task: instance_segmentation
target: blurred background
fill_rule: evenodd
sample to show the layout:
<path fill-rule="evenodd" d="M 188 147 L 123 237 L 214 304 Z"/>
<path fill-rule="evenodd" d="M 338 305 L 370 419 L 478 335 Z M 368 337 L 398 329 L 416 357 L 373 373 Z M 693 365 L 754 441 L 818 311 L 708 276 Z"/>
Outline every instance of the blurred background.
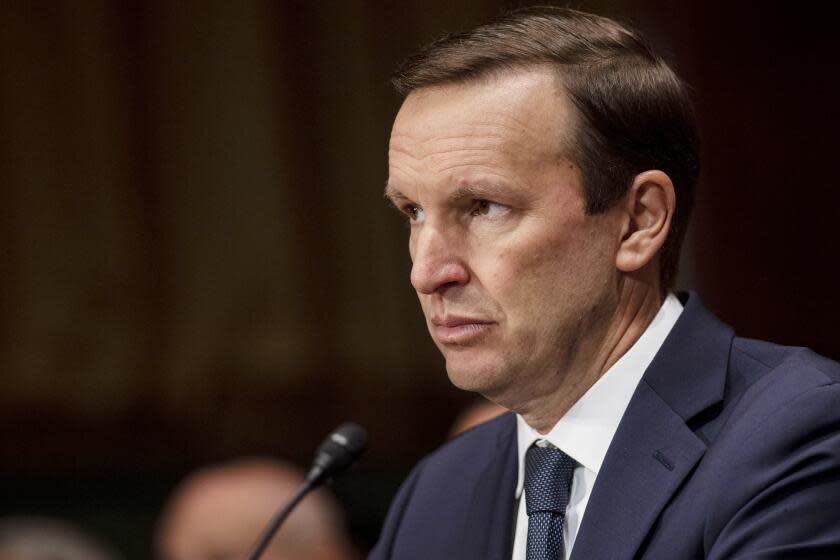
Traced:
<path fill-rule="evenodd" d="M 169 493 L 187 472 L 205 464 L 251 455 L 284 458 L 306 467 L 319 440 L 339 422 L 352 418 L 370 431 L 370 451 L 334 488 L 359 551 L 373 544 L 392 494 L 413 463 L 445 440 L 452 421 L 475 397 L 450 387 L 442 361 L 429 339 L 408 278 L 407 231 L 382 199 L 390 123 L 400 104 L 387 81 L 400 60 L 442 32 L 468 27 L 519 3 L 486 0 L 324 1 L 0 1 L 0 442 L 0 515 L 44 515 L 70 521 L 120 550 L 128 558 L 150 558 L 154 526 Z M 744 335 L 808 346 L 840 359 L 840 293 L 835 286 L 840 202 L 837 175 L 838 102 L 832 83 L 839 53 L 832 19 L 815 8 L 775 10 L 765 3 L 745 4 L 632 0 L 574 3 L 576 7 L 619 18 L 643 30 L 692 86 L 703 138 L 703 170 L 694 221 L 684 252 L 680 287 L 697 290 L 707 305 Z"/>

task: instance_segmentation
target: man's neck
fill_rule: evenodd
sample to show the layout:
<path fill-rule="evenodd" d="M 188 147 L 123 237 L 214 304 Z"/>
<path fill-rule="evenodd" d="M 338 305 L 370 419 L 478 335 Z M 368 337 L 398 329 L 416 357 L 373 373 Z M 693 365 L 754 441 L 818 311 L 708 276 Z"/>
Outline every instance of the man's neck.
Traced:
<path fill-rule="evenodd" d="M 570 364 L 566 374 L 556 376 L 562 381 L 550 391 L 535 395 L 517 411 L 531 427 L 543 434 L 547 433 L 566 413 L 633 345 L 642 335 L 655 316 L 662 304 L 662 298 L 657 286 L 630 280 L 623 283 L 620 290 L 617 304 L 601 331 L 603 335 L 590 342 L 589 348 L 583 344 Z"/>

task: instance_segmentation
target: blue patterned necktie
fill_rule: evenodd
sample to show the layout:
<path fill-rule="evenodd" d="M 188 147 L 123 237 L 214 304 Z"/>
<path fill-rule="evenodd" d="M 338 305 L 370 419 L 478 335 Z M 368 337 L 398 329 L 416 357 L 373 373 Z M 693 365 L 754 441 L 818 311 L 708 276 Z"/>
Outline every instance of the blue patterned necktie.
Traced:
<path fill-rule="evenodd" d="M 571 481 L 576 462 L 558 448 L 532 445 L 526 453 L 524 486 L 528 524 L 526 560 L 559 560 L 563 558 L 563 526 L 566 508 L 569 501 Z"/>

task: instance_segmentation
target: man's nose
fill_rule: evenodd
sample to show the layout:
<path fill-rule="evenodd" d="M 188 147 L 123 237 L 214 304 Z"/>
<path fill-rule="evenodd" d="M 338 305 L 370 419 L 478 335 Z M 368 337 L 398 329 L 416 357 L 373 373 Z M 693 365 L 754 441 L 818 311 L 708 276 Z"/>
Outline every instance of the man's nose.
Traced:
<path fill-rule="evenodd" d="M 450 287 L 464 285 L 469 281 L 469 271 L 459 252 L 451 241 L 441 230 L 426 226 L 417 236 L 412 257 L 411 284 L 418 293 L 431 294 Z"/>

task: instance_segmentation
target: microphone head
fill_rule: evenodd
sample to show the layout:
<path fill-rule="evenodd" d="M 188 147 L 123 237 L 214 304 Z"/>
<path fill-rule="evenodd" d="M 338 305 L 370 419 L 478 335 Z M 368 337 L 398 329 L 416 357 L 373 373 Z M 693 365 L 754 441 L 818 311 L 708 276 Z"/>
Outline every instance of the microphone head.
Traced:
<path fill-rule="evenodd" d="M 315 486 L 327 478 L 332 477 L 340 473 L 356 460 L 366 448 L 367 440 L 367 433 L 365 429 L 357 424 L 349 422 L 341 425 L 328 435 L 318 448 L 313 466 L 307 477 Z"/>

